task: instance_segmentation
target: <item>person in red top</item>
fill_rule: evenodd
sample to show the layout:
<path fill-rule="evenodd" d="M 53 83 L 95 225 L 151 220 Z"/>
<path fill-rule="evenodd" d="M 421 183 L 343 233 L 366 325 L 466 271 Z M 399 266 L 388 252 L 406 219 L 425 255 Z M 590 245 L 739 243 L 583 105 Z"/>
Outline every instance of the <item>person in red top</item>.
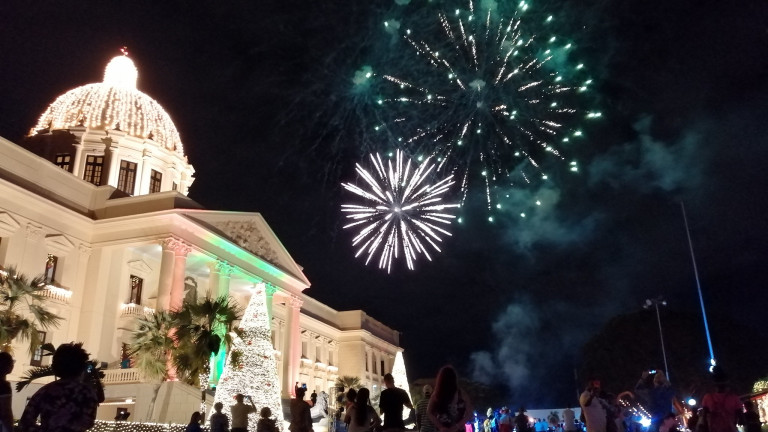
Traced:
<path fill-rule="evenodd" d="M 728 381 L 727 376 L 719 366 L 715 366 L 712 375 L 716 390 L 705 395 L 702 402 L 703 412 L 703 420 L 708 427 L 708 432 L 737 432 L 736 424 L 742 420 L 743 414 L 743 406 L 741 401 L 737 395 L 731 391 Z"/>

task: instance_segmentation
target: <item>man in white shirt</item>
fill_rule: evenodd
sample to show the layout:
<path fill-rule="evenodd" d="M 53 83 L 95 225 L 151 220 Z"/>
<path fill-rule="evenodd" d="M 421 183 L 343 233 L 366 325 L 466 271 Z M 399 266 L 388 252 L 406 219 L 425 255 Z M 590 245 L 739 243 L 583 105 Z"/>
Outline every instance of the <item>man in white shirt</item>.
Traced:
<path fill-rule="evenodd" d="M 241 394 L 235 395 L 236 403 L 230 407 L 232 420 L 231 423 L 231 432 L 247 432 L 248 428 L 248 414 L 257 412 L 257 409 L 249 396 L 248 399 L 251 405 L 249 406 L 243 403 L 245 397 Z"/>
<path fill-rule="evenodd" d="M 599 380 L 591 380 L 586 389 L 580 396 L 580 405 L 586 421 L 587 432 L 606 432 L 606 428 L 607 414 L 605 408 L 605 402 L 601 400 L 599 396 L 601 389 L 601 384 Z"/>

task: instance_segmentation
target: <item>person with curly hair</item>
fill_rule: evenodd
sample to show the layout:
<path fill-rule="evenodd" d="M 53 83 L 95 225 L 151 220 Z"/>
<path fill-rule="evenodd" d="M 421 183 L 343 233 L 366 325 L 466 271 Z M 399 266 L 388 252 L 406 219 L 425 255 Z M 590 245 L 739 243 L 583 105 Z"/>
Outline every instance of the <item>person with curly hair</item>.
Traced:
<path fill-rule="evenodd" d="M 19 429 L 23 432 L 31 431 L 52 432 L 83 432 L 94 426 L 98 404 L 104 401 L 104 393 L 100 381 L 89 369 L 89 355 L 82 347 L 81 343 L 69 343 L 60 345 L 55 351 L 52 361 L 52 368 L 55 376 L 59 379 L 42 387 L 30 398 L 19 422 Z M 39 417 L 41 425 L 36 425 Z"/>

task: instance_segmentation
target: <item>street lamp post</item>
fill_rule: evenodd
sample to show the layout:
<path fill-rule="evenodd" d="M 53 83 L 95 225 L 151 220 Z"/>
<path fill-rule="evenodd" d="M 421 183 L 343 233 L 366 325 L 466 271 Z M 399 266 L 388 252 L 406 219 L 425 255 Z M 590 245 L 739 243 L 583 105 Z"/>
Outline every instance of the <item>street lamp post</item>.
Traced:
<path fill-rule="evenodd" d="M 668 382 L 669 380 L 669 370 L 668 368 L 662 329 L 659 310 L 659 305 L 666 306 L 666 301 L 660 296 L 654 299 L 646 299 L 645 304 L 642 306 L 647 309 L 653 307 L 655 308 L 659 330 L 660 339 L 665 370 L 665 374 Z"/>

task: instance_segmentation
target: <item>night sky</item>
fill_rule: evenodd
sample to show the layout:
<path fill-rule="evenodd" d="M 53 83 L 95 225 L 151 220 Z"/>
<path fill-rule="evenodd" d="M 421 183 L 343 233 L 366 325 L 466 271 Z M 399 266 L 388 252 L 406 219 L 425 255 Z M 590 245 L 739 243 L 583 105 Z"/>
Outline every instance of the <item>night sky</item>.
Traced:
<path fill-rule="evenodd" d="M 432 376 L 443 363 L 455 364 L 464 376 L 508 386 L 511 397 L 532 407 L 573 402 L 573 370 L 579 366 L 581 346 L 613 316 L 638 311 L 646 298 L 664 295 L 671 313 L 701 313 L 680 205 L 685 202 L 705 300 L 713 329 L 735 322 L 757 331 L 750 337 L 762 337 L 768 272 L 768 194 L 768 146 L 768 3 L 748 0 L 735 9 L 728 2 L 645 0 L 532 3 L 556 14 L 561 33 L 569 34 L 595 79 L 594 102 L 604 117 L 586 127 L 583 143 L 567 155 L 580 160 L 580 174 L 570 175 L 564 163 L 551 185 L 537 190 L 514 189 L 511 208 L 487 223 L 482 194 L 471 194 L 462 212 L 464 219 L 431 262 L 419 258 L 415 272 L 398 265 L 390 275 L 353 257 L 352 233 L 343 229 L 341 181 L 354 181 L 354 164 L 370 147 L 391 145 L 372 141 L 349 89 L 355 71 L 368 62 L 385 37 L 380 24 L 401 7 L 390 1 L 332 1 L 266 0 L 251 2 L 110 2 L 85 0 L 74 3 L 4 1 L 0 6 L 0 136 L 17 142 L 57 96 L 74 87 L 102 80 L 105 64 L 126 45 L 139 70 L 138 88 L 158 101 L 172 116 L 197 175 L 189 196 L 210 209 L 261 212 L 312 283 L 306 293 L 338 310 L 361 309 L 400 332 L 410 380 Z M 545 207 L 522 220 L 514 201 L 527 202 L 532 196 L 545 197 Z"/>

